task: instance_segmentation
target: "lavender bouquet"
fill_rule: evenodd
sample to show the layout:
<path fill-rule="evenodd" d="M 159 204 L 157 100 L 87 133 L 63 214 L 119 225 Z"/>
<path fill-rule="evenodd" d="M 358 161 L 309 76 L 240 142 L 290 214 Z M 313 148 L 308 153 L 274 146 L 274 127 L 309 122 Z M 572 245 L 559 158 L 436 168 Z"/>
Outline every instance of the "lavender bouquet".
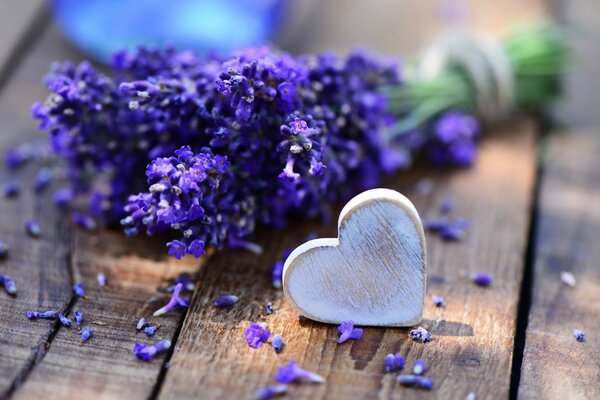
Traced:
<path fill-rule="evenodd" d="M 258 223 L 280 227 L 293 218 L 328 217 L 330 204 L 377 185 L 383 176 L 410 167 L 414 158 L 424 153 L 434 163 L 469 166 L 474 160 L 480 119 L 505 116 L 511 109 L 543 107 L 556 93 L 564 62 L 565 43 L 551 28 L 522 32 L 504 44 L 504 61 L 510 63 L 509 76 L 517 94 L 508 103 L 500 97 L 485 106 L 483 93 L 502 90 L 499 77 L 508 75 L 489 73 L 491 84 L 477 77 L 469 62 L 452 57 L 436 75 L 401 79 L 397 63 L 356 51 L 344 57 L 329 53 L 296 57 L 267 48 L 247 49 L 227 57 L 198 55 L 169 48 L 140 48 L 134 53 L 122 52 L 114 55 L 111 77 L 98 72 L 87 61 L 75 66 L 68 62 L 53 65 L 45 81 L 51 93 L 45 102 L 33 105 L 33 115 L 49 133 L 51 148 L 65 164 L 70 185 L 57 193 L 62 205 L 74 196 L 89 198 L 89 213 L 122 223 L 127 235 L 170 231 L 176 238 L 167 243 L 169 254 L 181 259 L 186 253 L 199 257 L 207 247 L 240 247 L 258 251 L 258 247 L 247 240 Z M 487 111 L 502 109 L 497 116 Z M 487 69 L 495 68 L 489 57 Z"/>

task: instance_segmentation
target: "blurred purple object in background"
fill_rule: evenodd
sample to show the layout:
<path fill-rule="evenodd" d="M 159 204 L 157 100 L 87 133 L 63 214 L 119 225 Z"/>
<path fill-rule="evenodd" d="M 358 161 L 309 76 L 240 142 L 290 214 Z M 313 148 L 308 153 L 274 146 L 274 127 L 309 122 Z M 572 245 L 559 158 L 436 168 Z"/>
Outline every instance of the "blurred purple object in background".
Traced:
<path fill-rule="evenodd" d="M 55 20 L 68 39 L 86 53 L 106 63 L 115 51 L 140 45 L 161 45 L 169 43 L 180 49 L 193 49 L 202 53 L 212 51 L 225 52 L 244 47 L 260 45 L 270 39 L 285 16 L 287 0 L 181 0 L 169 2 L 162 0 L 51 0 L 51 9 Z"/>

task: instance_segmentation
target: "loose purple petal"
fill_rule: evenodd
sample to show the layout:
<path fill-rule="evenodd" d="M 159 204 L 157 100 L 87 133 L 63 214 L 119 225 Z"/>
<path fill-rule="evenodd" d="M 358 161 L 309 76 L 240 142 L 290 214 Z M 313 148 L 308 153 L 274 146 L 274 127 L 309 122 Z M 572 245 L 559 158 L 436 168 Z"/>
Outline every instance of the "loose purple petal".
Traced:
<path fill-rule="evenodd" d="M 271 302 L 267 302 L 265 306 L 265 314 L 267 315 L 271 315 L 273 312 L 273 306 Z"/>
<path fill-rule="evenodd" d="M 426 362 L 422 359 L 417 359 L 413 365 L 413 367 L 412 371 L 414 375 L 422 375 L 426 370 Z"/>
<path fill-rule="evenodd" d="M 25 225 L 25 229 L 28 234 L 32 237 L 37 238 L 41 236 L 41 227 L 38 222 L 32 219 L 26 221 Z"/>
<path fill-rule="evenodd" d="M 68 327 L 72 325 L 72 323 L 70 319 L 61 314 L 59 314 L 58 317 L 60 321 L 63 326 Z"/>
<path fill-rule="evenodd" d="M 275 397 L 280 396 L 287 393 L 288 389 L 287 385 L 281 384 L 282 385 L 268 386 L 257 391 L 255 397 L 256 400 L 269 400 Z"/>
<path fill-rule="evenodd" d="M 280 353 L 282 351 L 284 344 L 284 342 L 282 336 L 278 334 L 275 334 L 272 339 L 272 346 L 276 353 Z"/>
<path fill-rule="evenodd" d="M 82 312 L 78 311 L 75 311 L 74 313 L 74 317 L 76 324 L 76 325 L 80 326 L 82 324 L 83 320 L 83 316 Z"/>
<path fill-rule="evenodd" d="M 436 307 L 444 307 L 445 303 L 444 304 L 444 299 L 441 297 L 433 294 L 431 298 L 433 303 Z"/>
<path fill-rule="evenodd" d="M 431 390 L 433 387 L 433 380 L 430 378 L 426 378 L 421 376 L 415 375 L 399 375 L 397 378 L 397 382 L 404 386 L 426 389 L 427 390 Z"/>
<path fill-rule="evenodd" d="M 180 294 L 183 288 L 183 283 L 178 283 L 175 288 L 173 292 L 172 296 L 169 302 L 163 307 L 154 312 L 153 316 L 159 316 L 175 308 L 183 308 L 188 307 L 189 303 L 189 299 L 180 297 Z"/>
<path fill-rule="evenodd" d="M 97 230 L 98 226 L 95 220 L 91 216 L 87 215 L 77 212 L 73 212 L 71 215 L 71 219 L 74 224 L 83 229 L 87 231 L 92 232 Z"/>
<path fill-rule="evenodd" d="M 5 290 L 7 294 L 14 296 L 17 294 L 17 288 L 15 282 L 9 277 L 5 275 L 0 275 L 0 284 L 3 284 Z"/>
<path fill-rule="evenodd" d="M 359 328 L 354 328 L 354 325 L 352 321 L 343 321 L 338 328 L 340 335 L 338 339 L 338 343 L 343 343 L 350 339 L 356 340 L 361 338 L 363 334 L 363 329 Z"/>
<path fill-rule="evenodd" d="M 9 248 L 7 244 L 4 241 L 0 240 L 0 259 L 6 258 L 8 256 L 9 252 Z"/>
<path fill-rule="evenodd" d="M 258 348 L 269 339 L 271 335 L 267 328 L 266 323 L 251 323 L 246 329 L 244 333 L 244 337 L 250 347 L 254 348 Z"/>
<path fill-rule="evenodd" d="M 32 311 L 31 310 L 26 313 L 28 319 L 56 319 L 59 313 L 57 310 L 49 310 L 44 312 L 40 312 Z"/>
<path fill-rule="evenodd" d="M 401 370 L 405 368 L 405 359 L 401 356 L 399 352 L 396 352 L 394 356 L 396 368 L 399 370 Z"/>
<path fill-rule="evenodd" d="M 431 341 L 431 335 L 428 331 L 421 327 L 417 327 L 419 328 L 411 330 L 409 332 L 409 336 L 410 336 L 412 340 L 420 342 L 427 342 Z"/>
<path fill-rule="evenodd" d="M 487 287 L 491 285 L 493 280 L 493 275 L 492 275 L 488 273 L 483 273 L 479 272 L 481 273 L 476 273 L 473 277 L 473 281 L 476 285 L 484 287 Z"/>
<path fill-rule="evenodd" d="M 85 342 L 91 338 L 93 334 L 93 332 L 89 327 L 85 327 L 81 330 L 81 334 L 82 342 Z"/>
<path fill-rule="evenodd" d="M 81 283 L 77 283 L 73 285 L 73 291 L 78 297 L 85 298 L 86 296 L 86 295 L 83 284 Z"/>
<path fill-rule="evenodd" d="M 574 275 L 571 272 L 567 271 L 562 271 L 560 274 L 560 278 L 562 282 L 566 285 L 570 287 L 575 287 L 576 285 L 576 279 Z"/>
<path fill-rule="evenodd" d="M 155 356 L 168 350 L 171 346 L 171 341 L 167 340 L 162 340 L 153 345 L 148 345 L 140 343 L 136 343 L 133 349 L 133 351 L 136 357 L 144 361 L 151 361 Z"/>
<path fill-rule="evenodd" d="M 147 336 L 153 336 L 158 328 L 157 326 L 148 326 L 144 328 L 144 331 Z"/>
<path fill-rule="evenodd" d="M 386 372 L 392 372 L 396 370 L 396 365 L 394 355 L 390 353 L 391 354 L 386 355 L 384 359 L 384 367 Z"/>
<path fill-rule="evenodd" d="M 5 184 L 3 189 L 4 191 L 4 196 L 7 198 L 13 198 L 18 196 L 21 190 L 21 185 L 19 181 L 18 180 L 14 180 L 9 182 Z"/>
<path fill-rule="evenodd" d="M 102 287 L 106 286 L 107 282 L 107 280 L 105 274 L 101 272 L 99 272 L 96 277 L 97 279 L 98 285 Z"/>
<path fill-rule="evenodd" d="M 149 325 L 149 323 L 143 318 L 141 318 L 138 322 L 136 326 L 136 330 L 138 331 L 141 330 L 145 327 Z"/>
<path fill-rule="evenodd" d="M 321 376 L 317 374 L 307 370 L 300 368 L 295 362 L 290 360 L 286 366 L 279 367 L 275 380 L 281 383 L 290 383 L 297 380 L 303 380 L 312 382 L 321 383 L 325 382 L 325 379 Z"/>
<path fill-rule="evenodd" d="M 230 294 L 224 294 L 226 295 L 221 295 L 216 298 L 214 302 L 214 305 L 218 307 L 230 307 L 237 303 L 239 299 L 237 296 Z"/>
<path fill-rule="evenodd" d="M 39 193 L 43 191 L 51 184 L 53 177 L 53 172 L 51 168 L 45 167 L 38 170 L 35 177 L 34 182 L 34 186 L 33 186 L 35 193 Z"/>
<path fill-rule="evenodd" d="M 578 329 L 576 329 L 573 331 L 573 335 L 575 339 L 579 342 L 585 342 L 586 340 L 585 334 L 582 330 Z"/>

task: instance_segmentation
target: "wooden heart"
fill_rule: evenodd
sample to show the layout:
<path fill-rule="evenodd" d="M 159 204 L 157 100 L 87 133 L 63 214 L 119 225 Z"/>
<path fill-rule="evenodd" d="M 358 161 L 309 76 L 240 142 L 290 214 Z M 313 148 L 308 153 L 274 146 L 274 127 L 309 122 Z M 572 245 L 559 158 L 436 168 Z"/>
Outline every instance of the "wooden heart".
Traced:
<path fill-rule="evenodd" d="M 379 326 L 411 326 L 420 322 L 425 298 L 426 268 L 425 240 L 421 221 L 415 207 L 406 197 L 395 191 L 387 189 L 374 189 L 362 193 L 355 197 L 343 208 L 338 220 L 338 238 L 322 238 L 309 241 L 296 248 L 286 260 L 283 270 L 283 287 L 286 298 L 301 314 L 311 319 L 328 323 L 339 323 L 350 320 L 358 325 Z"/>

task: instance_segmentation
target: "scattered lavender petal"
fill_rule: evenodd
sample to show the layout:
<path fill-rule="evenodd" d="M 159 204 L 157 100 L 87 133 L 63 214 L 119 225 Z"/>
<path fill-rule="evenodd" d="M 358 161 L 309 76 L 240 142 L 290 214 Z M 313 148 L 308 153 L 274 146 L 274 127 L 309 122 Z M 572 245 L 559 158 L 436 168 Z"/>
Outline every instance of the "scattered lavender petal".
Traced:
<path fill-rule="evenodd" d="M 149 323 L 143 318 L 141 318 L 138 322 L 136 326 L 136 330 L 138 331 L 149 325 Z"/>
<path fill-rule="evenodd" d="M 245 339 L 250 347 L 255 348 L 259 348 L 265 342 L 269 339 L 271 335 L 267 328 L 266 323 L 251 323 L 246 329 L 244 333 Z"/>
<path fill-rule="evenodd" d="M 72 321 L 68 318 L 61 314 L 59 314 L 58 317 L 60 321 L 63 326 L 68 327 L 72 325 Z"/>
<path fill-rule="evenodd" d="M 414 375 L 423 375 L 423 374 L 426 370 L 426 362 L 422 359 L 417 359 L 413 365 L 413 367 L 412 371 Z"/>
<path fill-rule="evenodd" d="M 396 368 L 400 370 L 404 369 L 405 367 L 405 359 L 401 356 L 399 352 L 396 352 L 394 356 Z"/>
<path fill-rule="evenodd" d="M 271 315 L 273 312 L 273 306 L 271 302 L 267 302 L 265 306 L 265 314 L 267 315 Z"/>
<path fill-rule="evenodd" d="M 62 188 L 57 190 L 56 190 L 54 194 L 54 204 L 58 207 L 64 209 L 68 207 L 72 201 L 74 197 L 73 192 L 70 188 Z"/>
<path fill-rule="evenodd" d="M 157 326 L 148 326 L 144 328 L 144 331 L 147 336 L 153 336 L 158 328 Z"/>
<path fill-rule="evenodd" d="M 358 340 L 362 337 L 363 333 L 363 329 L 359 328 L 354 328 L 354 325 L 352 321 L 343 321 L 338 328 L 340 335 L 337 342 L 340 344 L 345 342 L 350 339 Z"/>
<path fill-rule="evenodd" d="M 52 169 L 47 167 L 43 167 L 38 170 L 35 177 L 33 186 L 35 193 L 39 193 L 45 190 L 49 186 L 52 181 L 53 177 L 53 173 Z"/>
<path fill-rule="evenodd" d="M 25 232 L 26 232 L 32 237 L 37 238 L 41 236 L 42 234 L 42 228 L 36 220 L 30 219 L 25 222 Z"/>
<path fill-rule="evenodd" d="M 96 231 L 98 227 L 96 222 L 91 216 L 87 215 L 77 212 L 73 212 L 71 215 L 71 221 L 80 228 L 90 232 Z"/>
<path fill-rule="evenodd" d="M 480 272 L 473 275 L 473 281 L 477 286 L 487 287 L 491 285 L 493 280 L 493 275 L 492 275 L 488 273 L 482 273 Z"/>
<path fill-rule="evenodd" d="M 178 283 L 175 288 L 173 292 L 172 296 L 170 300 L 166 305 L 154 312 L 153 316 L 159 316 L 175 308 L 183 308 L 188 307 L 189 303 L 189 298 L 180 297 L 180 294 L 183 288 L 183 283 Z"/>
<path fill-rule="evenodd" d="M 17 288 L 15 282 L 9 277 L 5 275 L 0 275 L 0 284 L 2 284 L 7 294 L 14 296 L 17 294 Z"/>
<path fill-rule="evenodd" d="M 562 271 L 560 274 L 560 278 L 562 282 L 566 285 L 570 287 L 575 287 L 576 283 L 576 279 L 572 273 L 567 271 Z"/>
<path fill-rule="evenodd" d="M 58 316 L 59 312 L 56 310 L 49 310 L 44 312 L 40 312 L 32 311 L 31 310 L 26 313 L 28 319 L 54 319 Z"/>
<path fill-rule="evenodd" d="M 257 391 L 255 397 L 256 400 L 269 400 L 273 398 L 287 393 L 288 389 L 287 385 L 281 384 L 282 385 L 268 386 Z"/>
<path fill-rule="evenodd" d="M 279 367 L 275 380 L 281 383 L 290 383 L 297 380 L 303 380 L 312 382 L 321 383 L 325 382 L 325 379 L 321 376 L 317 374 L 299 367 L 295 362 L 290 360 L 286 366 Z"/>
<path fill-rule="evenodd" d="M 582 330 L 578 329 L 576 329 L 573 331 L 573 335 L 578 342 L 584 342 L 586 341 L 585 334 Z"/>
<path fill-rule="evenodd" d="M 276 353 L 280 353 L 282 351 L 284 344 L 284 342 L 282 336 L 278 334 L 275 334 L 272 339 L 272 346 Z"/>
<path fill-rule="evenodd" d="M 79 297 L 81 298 L 85 298 L 86 296 L 86 295 L 83 284 L 81 283 L 75 283 L 72 288 L 74 293 Z"/>
<path fill-rule="evenodd" d="M 396 365 L 394 355 L 390 353 L 391 354 L 386 355 L 384 359 L 384 367 L 386 372 L 392 372 L 396 370 Z"/>
<path fill-rule="evenodd" d="M 133 349 L 133 351 L 136 357 L 144 361 L 148 361 L 152 360 L 155 356 L 168 350 L 171 345 L 171 341 L 167 340 L 162 340 L 153 345 L 148 345 L 140 343 L 136 343 Z"/>
<path fill-rule="evenodd" d="M 98 285 L 102 287 L 106 286 L 107 282 L 107 280 L 105 274 L 101 272 L 99 272 L 96 277 L 97 279 Z"/>
<path fill-rule="evenodd" d="M 84 342 L 85 342 L 91 338 L 93 334 L 93 331 L 88 327 L 84 327 L 81 331 L 82 344 Z"/>
<path fill-rule="evenodd" d="M 8 256 L 9 252 L 9 248 L 7 244 L 4 241 L 0 240 L 0 259 L 6 258 Z"/>
<path fill-rule="evenodd" d="M 431 335 L 428 331 L 421 327 L 417 327 L 419 328 L 411 330 L 409 332 L 409 336 L 410 336 L 412 340 L 420 342 L 427 342 L 431 341 Z"/>
<path fill-rule="evenodd" d="M 413 375 L 400 375 L 396 378 L 398 383 L 404 386 L 420 388 L 430 390 L 433 388 L 433 380 L 430 378 L 426 378 L 421 376 Z"/>
<path fill-rule="evenodd" d="M 20 193 L 21 189 L 21 185 L 19 181 L 18 180 L 14 180 L 5 184 L 3 189 L 4 191 L 4 196 L 7 198 L 12 198 L 17 197 Z"/>
<path fill-rule="evenodd" d="M 433 294 L 431 298 L 433 303 L 436 307 L 444 307 L 445 305 L 444 299 L 441 297 Z"/>
<path fill-rule="evenodd" d="M 218 307 L 230 307 L 237 303 L 239 299 L 237 296 L 230 294 L 224 294 L 226 295 L 222 295 L 218 296 L 214 302 L 214 305 Z"/>
<path fill-rule="evenodd" d="M 83 320 L 83 315 L 81 311 L 75 311 L 74 313 L 74 317 L 76 324 L 76 325 L 80 326 L 82 324 Z"/>
<path fill-rule="evenodd" d="M 284 261 L 278 261 L 273 265 L 272 270 L 272 286 L 277 289 L 281 289 L 282 287 L 282 275 L 284 263 Z"/>

